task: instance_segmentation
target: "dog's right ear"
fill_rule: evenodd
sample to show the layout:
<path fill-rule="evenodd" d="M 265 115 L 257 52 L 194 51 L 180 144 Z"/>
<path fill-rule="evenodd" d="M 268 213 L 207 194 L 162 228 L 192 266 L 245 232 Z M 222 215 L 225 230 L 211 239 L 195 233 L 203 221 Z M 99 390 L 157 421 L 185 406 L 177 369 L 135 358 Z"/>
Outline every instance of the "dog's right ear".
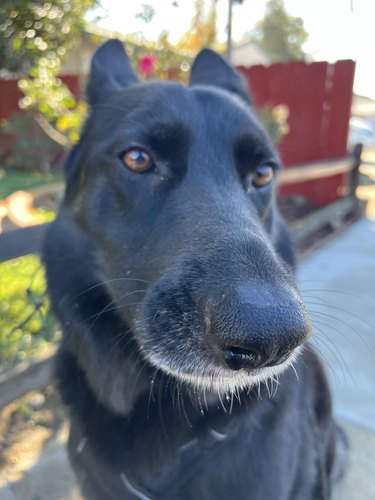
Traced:
<path fill-rule="evenodd" d="M 93 106 L 104 103 L 115 92 L 124 88 L 133 83 L 137 82 L 137 78 L 133 70 L 123 45 L 119 40 L 111 39 L 102 45 L 96 52 L 93 57 L 91 65 L 91 72 L 87 90 L 88 103 Z"/>
<path fill-rule="evenodd" d="M 218 54 L 210 49 L 203 49 L 197 56 L 193 63 L 190 78 L 190 85 L 209 85 L 222 88 L 236 95 L 251 106 L 251 99 L 248 90 L 245 78 L 239 72 L 234 69 Z"/>

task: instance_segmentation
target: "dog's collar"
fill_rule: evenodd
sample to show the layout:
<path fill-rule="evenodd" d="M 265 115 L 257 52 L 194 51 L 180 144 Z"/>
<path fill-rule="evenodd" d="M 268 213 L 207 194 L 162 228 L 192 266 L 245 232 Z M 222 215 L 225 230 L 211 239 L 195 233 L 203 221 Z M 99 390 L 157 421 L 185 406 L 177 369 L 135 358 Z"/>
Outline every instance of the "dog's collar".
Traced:
<path fill-rule="evenodd" d="M 137 498 L 144 500 L 160 500 L 169 498 L 180 489 L 182 488 L 183 484 L 189 481 L 199 469 L 202 462 L 206 461 L 210 455 L 214 453 L 229 437 L 229 432 L 224 434 L 210 427 L 205 435 L 198 438 L 194 438 L 180 446 L 177 451 L 178 457 L 176 461 L 179 465 L 168 476 L 168 483 L 163 485 L 157 492 L 134 483 L 126 476 L 124 472 L 120 472 L 120 477 L 128 491 L 132 493 Z M 183 474 L 180 473 L 183 468 Z"/>
<path fill-rule="evenodd" d="M 214 453 L 226 442 L 230 435 L 230 428 L 226 429 L 226 433 L 210 428 L 198 438 L 194 438 L 179 446 L 173 459 L 173 463 L 179 464 L 169 471 L 167 479 L 156 490 L 149 486 L 144 485 L 139 478 L 135 478 L 129 470 L 117 468 L 117 472 L 108 470 L 108 466 L 104 464 L 87 436 L 79 435 L 76 427 L 71 434 L 69 440 L 70 455 L 73 462 L 79 462 L 79 468 L 86 478 L 90 477 L 93 484 L 97 484 L 101 489 L 106 490 L 105 482 L 110 481 L 112 487 L 119 491 L 124 488 L 135 498 L 142 500 L 162 500 L 170 497 L 181 489 L 198 471 L 204 461 L 208 460 L 210 455 Z M 96 474 L 95 471 L 101 471 L 103 474 Z M 153 483 L 151 478 L 149 482 Z"/>

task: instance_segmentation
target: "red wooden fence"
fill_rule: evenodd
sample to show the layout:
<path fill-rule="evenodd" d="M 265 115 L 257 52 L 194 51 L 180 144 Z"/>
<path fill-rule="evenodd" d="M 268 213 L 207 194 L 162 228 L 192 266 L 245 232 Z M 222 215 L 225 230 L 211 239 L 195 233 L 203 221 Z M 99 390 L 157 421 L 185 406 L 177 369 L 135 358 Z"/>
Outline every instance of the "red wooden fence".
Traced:
<path fill-rule="evenodd" d="M 250 68 L 239 68 L 248 81 L 251 94 L 256 108 L 266 105 L 272 106 L 284 103 L 289 109 L 289 133 L 282 139 L 279 149 L 285 167 L 317 161 L 341 157 L 347 155 L 347 139 L 351 106 L 355 64 L 351 59 L 330 64 L 323 62 L 312 63 L 296 62 L 274 64 L 270 66 L 254 66 Z M 305 195 L 311 202 L 318 204 L 326 204 L 344 195 L 346 186 L 346 178 L 343 174 L 318 181 L 310 181 L 302 184 L 283 186 L 280 191 L 280 195 L 297 194 Z"/>
<path fill-rule="evenodd" d="M 22 97 L 22 93 L 18 90 L 17 85 L 17 80 L 0 80 L 0 120 L 9 118 L 11 114 L 19 110 L 18 105 L 18 100 Z"/>

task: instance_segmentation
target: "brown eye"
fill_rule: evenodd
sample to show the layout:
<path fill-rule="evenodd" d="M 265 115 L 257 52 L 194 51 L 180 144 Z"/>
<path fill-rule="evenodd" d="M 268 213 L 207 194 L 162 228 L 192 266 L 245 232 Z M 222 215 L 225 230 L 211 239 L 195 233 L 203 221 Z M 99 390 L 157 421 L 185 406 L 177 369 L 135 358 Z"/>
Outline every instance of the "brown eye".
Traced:
<path fill-rule="evenodd" d="M 152 167 L 153 163 L 153 158 L 145 151 L 139 148 L 133 148 L 124 153 L 120 158 L 124 165 L 131 170 L 137 172 L 144 172 L 148 170 Z"/>
<path fill-rule="evenodd" d="M 264 166 L 262 166 L 257 168 L 255 172 L 252 175 L 252 182 L 255 187 L 262 187 L 268 184 L 272 179 L 274 175 L 274 171 L 272 167 L 268 165 Z"/>

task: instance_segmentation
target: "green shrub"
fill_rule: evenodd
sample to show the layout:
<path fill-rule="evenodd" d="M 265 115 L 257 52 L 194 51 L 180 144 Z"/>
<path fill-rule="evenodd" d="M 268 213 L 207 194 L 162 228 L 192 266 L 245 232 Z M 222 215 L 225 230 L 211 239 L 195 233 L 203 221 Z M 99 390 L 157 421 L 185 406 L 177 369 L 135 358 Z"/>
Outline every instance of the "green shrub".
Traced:
<path fill-rule="evenodd" d="M 20 170 L 37 171 L 47 173 L 59 164 L 59 159 L 62 155 L 63 149 L 58 143 L 53 140 L 43 131 L 34 118 L 33 113 L 29 112 L 23 113 L 13 113 L 11 117 L 2 123 L 1 128 L 1 134 L 0 138 L 1 142 L 0 149 L 3 155 L 2 163 L 5 168 L 10 168 Z"/>
<path fill-rule="evenodd" d="M 34 255 L 30 255 L 20 258 L 11 260 L 0 264 L 0 372 L 5 371 L 18 362 L 29 357 L 42 348 L 52 344 L 58 339 L 59 333 L 57 325 L 49 308 L 49 304 L 46 294 L 46 285 L 43 267 L 38 257 Z"/>
<path fill-rule="evenodd" d="M 289 131 L 288 119 L 289 117 L 289 107 L 283 104 L 280 104 L 273 107 L 269 105 L 265 105 L 256 110 L 261 123 L 267 131 L 274 145 L 278 146 L 282 139 Z"/>

